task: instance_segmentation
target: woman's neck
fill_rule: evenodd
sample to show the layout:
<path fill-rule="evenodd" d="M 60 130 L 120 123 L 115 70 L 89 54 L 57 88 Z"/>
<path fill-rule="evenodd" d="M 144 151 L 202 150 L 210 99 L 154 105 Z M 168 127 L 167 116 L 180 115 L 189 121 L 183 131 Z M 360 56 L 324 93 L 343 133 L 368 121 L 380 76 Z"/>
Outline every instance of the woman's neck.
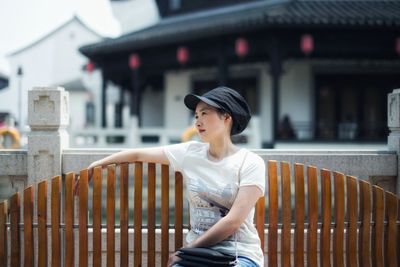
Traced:
<path fill-rule="evenodd" d="M 238 149 L 232 142 L 229 137 L 228 141 L 227 139 L 222 139 L 221 141 L 217 142 L 210 142 L 210 144 L 208 152 L 210 159 L 215 160 L 220 160 L 235 153 Z"/>

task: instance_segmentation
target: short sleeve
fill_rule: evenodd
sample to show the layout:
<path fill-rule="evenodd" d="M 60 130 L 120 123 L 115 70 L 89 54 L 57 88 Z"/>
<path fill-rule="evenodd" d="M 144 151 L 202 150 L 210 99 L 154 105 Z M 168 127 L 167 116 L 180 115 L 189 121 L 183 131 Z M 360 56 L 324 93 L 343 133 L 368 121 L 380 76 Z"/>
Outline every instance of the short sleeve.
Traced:
<path fill-rule="evenodd" d="M 260 188 L 263 194 L 265 194 L 266 173 L 264 160 L 256 154 L 252 152 L 248 152 L 247 156 L 240 172 L 240 186 L 246 186 L 255 185 Z"/>
<path fill-rule="evenodd" d="M 178 171 L 182 172 L 182 168 L 183 160 L 188 150 L 188 149 L 192 142 L 187 142 L 183 143 L 176 144 L 170 145 L 168 145 L 164 147 L 164 152 L 169 161 L 170 165 L 174 171 Z"/>

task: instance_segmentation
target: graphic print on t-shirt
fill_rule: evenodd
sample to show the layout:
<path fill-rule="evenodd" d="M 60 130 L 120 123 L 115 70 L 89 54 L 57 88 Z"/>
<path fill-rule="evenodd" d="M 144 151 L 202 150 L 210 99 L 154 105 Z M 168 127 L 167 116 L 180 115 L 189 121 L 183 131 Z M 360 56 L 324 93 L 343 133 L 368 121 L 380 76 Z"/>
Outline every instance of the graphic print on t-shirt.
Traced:
<path fill-rule="evenodd" d="M 192 179 L 188 184 L 188 190 L 190 202 L 191 214 L 194 215 L 191 219 L 192 226 L 192 230 L 198 234 L 200 234 L 207 230 L 229 212 L 236 194 L 237 189 L 233 188 L 231 184 L 227 184 L 223 187 L 213 185 L 206 183 L 200 179 L 193 181 Z"/>

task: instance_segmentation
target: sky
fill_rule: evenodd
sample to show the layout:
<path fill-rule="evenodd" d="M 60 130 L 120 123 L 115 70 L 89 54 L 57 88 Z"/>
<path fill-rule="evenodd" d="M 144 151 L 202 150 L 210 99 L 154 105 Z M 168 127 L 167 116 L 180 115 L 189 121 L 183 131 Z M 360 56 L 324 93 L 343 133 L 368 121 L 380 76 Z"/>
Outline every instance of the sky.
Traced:
<path fill-rule="evenodd" d="M 117 37 L 120 33 L 120 27 L 118 22 L 113 16 L 110 4 L 108 0 L 0 0 L 0 72 L 7 74 L 9 73 L 9 67 L 5 56 L 34 42 L 54 29 L 61 25 L 73 16 L 76 15 L 93 30 L 104 36 L 111 37 Z"/>

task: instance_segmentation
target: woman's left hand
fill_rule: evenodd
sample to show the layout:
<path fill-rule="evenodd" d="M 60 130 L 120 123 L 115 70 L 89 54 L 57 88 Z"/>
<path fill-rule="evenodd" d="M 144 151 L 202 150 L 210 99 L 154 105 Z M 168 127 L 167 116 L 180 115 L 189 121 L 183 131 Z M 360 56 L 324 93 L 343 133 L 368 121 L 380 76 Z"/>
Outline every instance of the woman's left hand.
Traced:
<path fill-rule="evenodd" d="M 174 265 L 176 263 L 182 259 L 177 256 L 177 252 L 175 252 L 171 254 L 169 258 L 167 266 L 170 267 Z"/>

